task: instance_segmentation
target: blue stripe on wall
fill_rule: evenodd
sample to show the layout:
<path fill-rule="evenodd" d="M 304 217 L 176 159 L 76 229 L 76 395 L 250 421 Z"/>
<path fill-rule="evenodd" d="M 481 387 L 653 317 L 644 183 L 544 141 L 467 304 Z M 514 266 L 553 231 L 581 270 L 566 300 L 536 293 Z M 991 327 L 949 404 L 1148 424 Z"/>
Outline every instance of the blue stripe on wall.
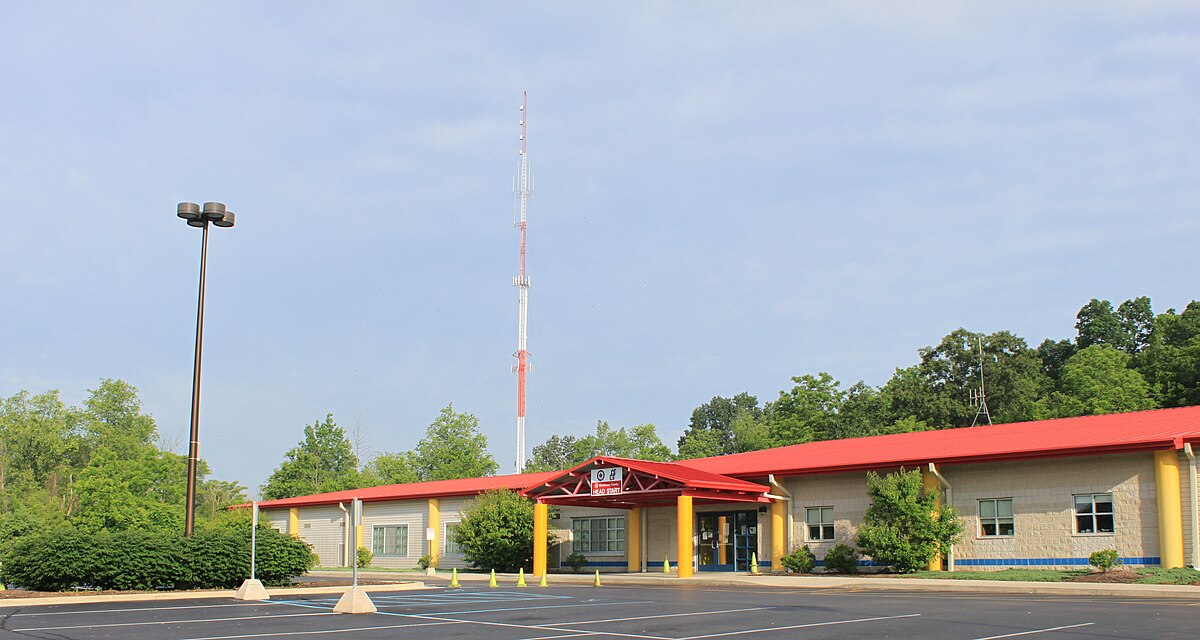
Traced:
<path fill-rule="evenodd" d="M 1018 567 L 1077 566 L 1089 566 L 1088 558 L 1007 558 L 985 559 L 963 559 L 955 558 L 955 565 L 966 567 Z M 1157 565 L 1161 564 L 1159 557 L 1121 557 L 1122 564 L 1129 565 Z"/>

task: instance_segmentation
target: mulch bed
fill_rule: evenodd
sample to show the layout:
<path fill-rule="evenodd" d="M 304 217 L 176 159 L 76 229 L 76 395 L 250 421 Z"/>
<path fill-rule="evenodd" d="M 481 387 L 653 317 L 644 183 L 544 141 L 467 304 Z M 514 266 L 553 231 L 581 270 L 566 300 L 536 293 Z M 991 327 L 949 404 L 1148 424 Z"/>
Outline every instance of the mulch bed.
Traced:
<path fill-rule="evenodd" d="M 1145 577 L 1135 571 L 1123 570 L 1111 570 L 1107 572 L 1095 572 L 1078 576 L 1071 578 L 1066 581 L 1073 582 L 1100 583 L 1112 583 L 1125 584 L 1134 583 Z"/>

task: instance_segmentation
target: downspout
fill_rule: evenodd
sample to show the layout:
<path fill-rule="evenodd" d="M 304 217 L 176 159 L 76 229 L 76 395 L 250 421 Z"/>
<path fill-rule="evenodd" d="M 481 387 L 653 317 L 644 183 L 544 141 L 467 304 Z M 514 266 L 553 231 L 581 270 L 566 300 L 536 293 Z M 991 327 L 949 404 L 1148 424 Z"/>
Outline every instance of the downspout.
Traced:
<path fill-rule="evenodd" d="M 1190 525 L 1192 568 L 1200 571 L 1200 513 L 1198 513 L 1197 478 L 1197 467 L 1196 458 L 1191 443 L 1185 443 L 1183 449 L 1189 461 L 1188 467 L 1190 514 Z"/>
<path fill-rule="evenodd" d="M 928 467 L 931 474 L 936 478 L 946 494 L 946 504 L 953 507 L 952 487 L 948 481 L 943 477 L 937 469 L 935 463 L 929 462 Z M 946 569 L 951 572 L 955 570 L 954 559 L 954 547 L 952 543 L 946 553 Z"/>
<path fill-rule="evenodd" d="M 784 553 L 786 554 L 791 552 L 793 548 L 793 494 L 785 488 L 782 483 L 777 481 L 774 474 L 769 474 L 768 479 L 769 485 L 778 491 L 779 496 L 787 503 L 787 507 L 785 523 L 785 546 Z M 772 571 L 779 571 L 779 567 L 772 567 Z"/>
<path fill-rule="evenodd" d="M 342 502 L 338 501 L 338 506 L 343 512 L 343 560 L 344 566 L 350 567 L 350 538 L 351 534 L 350 527 L 350 522 L 347 509 Z"/>

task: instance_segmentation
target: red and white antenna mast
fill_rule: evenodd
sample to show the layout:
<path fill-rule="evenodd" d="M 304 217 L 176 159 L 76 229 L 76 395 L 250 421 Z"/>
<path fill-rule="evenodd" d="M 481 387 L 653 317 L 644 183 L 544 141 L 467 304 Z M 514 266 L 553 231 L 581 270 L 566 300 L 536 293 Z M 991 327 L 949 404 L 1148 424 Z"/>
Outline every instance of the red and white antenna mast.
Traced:
<path fill-rule="evenodd" d="M 514 186 L 518 202 L 519 217 L 515 224 L 520 234 L 520 249 L 519 274 L 512 281 L 519 291 L 519 325 L 518 350 L 513 354 L 517 359 L 517 364 L 512 368 L 518 374 L 518 385 L 515 464 L 517 473 L 522 472 L 526 460 L 525 451 L 526 377 L 529 370 L 527 344 L 527 321 L 529 278 L 526 272 L 526 241 L 528 201 L 532 191 L 527 155 L 527 92 L 523 92 L 523 99 L 520 108 L 521 144 L 520 148 L 519 175 L 516 179 Z"/>

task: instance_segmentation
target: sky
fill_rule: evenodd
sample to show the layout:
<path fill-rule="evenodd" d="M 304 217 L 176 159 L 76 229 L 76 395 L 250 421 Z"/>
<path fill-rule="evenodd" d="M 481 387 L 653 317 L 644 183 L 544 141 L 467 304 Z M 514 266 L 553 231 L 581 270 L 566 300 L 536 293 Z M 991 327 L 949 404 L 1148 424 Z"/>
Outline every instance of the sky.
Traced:
<path fill-rule="evenodd" d="M 798 375 L 827 371 L 843 383 L 880 384 L 953 329 L 1014 331 L 1032 344 L 1074 336 L 1074 314 L 1089 300 L 1151 296 L 1156 313 L 1200 298 L 1200 144 L 1200 6 L 1193 2 L 754 2 L 534 2 L 283 2 L 68 2 L 7 4 L 0 14 L 0 396 L 57 389 L 66 403 L 79 405 L 104 377 L 131 382 L 168 443 L 187 451 L 201 234 L 175 217 L 176 202 L 221 201 L 238 214 L 235 228 L 211 230 L 208 253 L 200 441 L 214 476 L 258 489 L 309 425 L 331 413 L 341 426 L 360 429 L 374 453 L 411 449 L 444 406 L 476 415 L 503 474 L 513 472 L 515 442 L 518 232 L 513 225 L 521 95 L 528 91 L 529 157 L 536 184 L 528 215 L 529 329 L 528 448 L 555 434 L 584 435 L 603 419 L 616 428 L 652 422 L 673 446 L 696 405 L 744 391 L 770 401 Z"/>

